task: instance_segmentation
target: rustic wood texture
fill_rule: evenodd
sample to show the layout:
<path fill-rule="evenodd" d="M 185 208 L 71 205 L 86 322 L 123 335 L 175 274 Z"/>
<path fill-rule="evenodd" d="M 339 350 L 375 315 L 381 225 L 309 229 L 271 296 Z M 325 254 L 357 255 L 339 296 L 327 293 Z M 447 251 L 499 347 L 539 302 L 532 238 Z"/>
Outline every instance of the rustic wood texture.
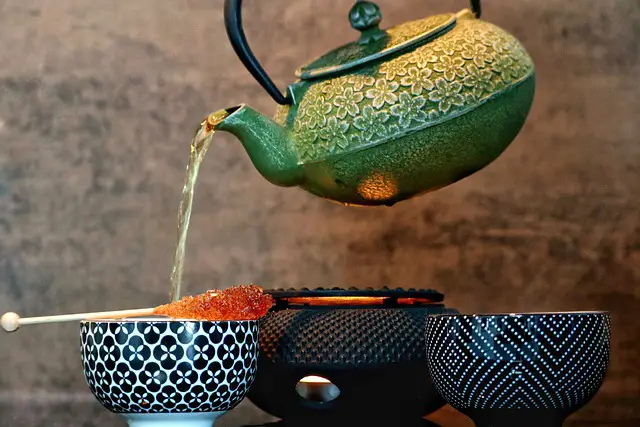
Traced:
<path fill-rule="evenodd" d="M 184 292 L 194 293 L 252 280 L 268 288 L 296 286 L 379 286 L 432 287 L 446 293 L 448 304 L 466 312 L 611 309 L 613 316 L 613 350 L 610 373 L 599 395 L 573 419 L 611 421 L 640 420 L 640 167 L 638 75 L 640 71 L 640 6 L 637 0 L 568 1 L 486 0 L 484 17 L 513 33 L 525 44 L 538 68 L 538 90 L 530 118 L 515 143 L 493 165 L 453 186 L 391 208 L 346 208 L 317 199 L 301 191 L 272 186 L 255 172 L 241 146 L 229 135 L 220 135 L 204 164 L 196 194 Z M 190 139 L 199 121 L 210 111 L 245 102 L 270 114 L 275 106 L 237 60 L 226 39 L 222 21 L 222 0 L 188 0 L 174 1 L 0 0 L 0 312 L 13 310 L 28 316 L 153 306 L 167 301 L 178 204 Z M 253 0 L 245 2 L 247 36 L 261 61 L 281 87 L 291 80 L 297 64 L 355 37 L 346 19 L 351 0 Z M 68 324 L 36 326 L 0 339 L 0 390 L 22 393 L 85 392 L 78 351 L 78 326 Z M 464 0 L 380 0 L 385 25 L 466 6 Z"/>

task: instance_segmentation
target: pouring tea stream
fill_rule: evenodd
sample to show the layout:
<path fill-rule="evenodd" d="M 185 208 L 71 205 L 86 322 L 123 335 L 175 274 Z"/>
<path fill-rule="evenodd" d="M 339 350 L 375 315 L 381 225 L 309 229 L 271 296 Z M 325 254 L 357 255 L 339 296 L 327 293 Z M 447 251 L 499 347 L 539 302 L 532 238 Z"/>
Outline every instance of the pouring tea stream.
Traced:
<path fill-rule="evenodd" d="M 233 134 L 240 140 L 257 170 L 272 183 L 283 187 L 298 186 L 317 196 L 348 205 L 390 205 L 451 184 L 485 167 L 503 152 L 520 131 L 531 107 L 535 89 L 535 74 L 533 62 L 521 44 L 508 32 L 480 19 L 480 1 L 471 1 L 471 8 L 455 13 L 437 15 L 401 24 L 386 30 L 379 29 L 382 16 L 377 5 L 368 1 L 357 1 L 349 13 L 350 25 L 361 33 L 359 39 L 336 49 L 296 70 L 297 80 L 282 91 L 277 88 L 251 52 L 242 28 L 241 10 L 242 0 L 225 0 L 225 23 L 232 46 L 250 72 L 279 105 L 273 120 L 244 104 L 225 110 L 229 115 L 219 123 L 218 129 Z"/>
<path fill-rule="evenodd" d="M 228 115 L 227 111 L 222 110 L 217 112 L 212 113 L 202 121 L 191 143 L 189 161 L 186 171 L 186 176 L 179 207 L 178 220 L 178 235 L 175 254 L 171 274 L 171 282 L 170 297 L 171 301 L 179 301 L 183 275 L 187 238 L 192 210 L 196 184 L 200 166 L 208 150 L 216 130 L 219 125 Z"/>

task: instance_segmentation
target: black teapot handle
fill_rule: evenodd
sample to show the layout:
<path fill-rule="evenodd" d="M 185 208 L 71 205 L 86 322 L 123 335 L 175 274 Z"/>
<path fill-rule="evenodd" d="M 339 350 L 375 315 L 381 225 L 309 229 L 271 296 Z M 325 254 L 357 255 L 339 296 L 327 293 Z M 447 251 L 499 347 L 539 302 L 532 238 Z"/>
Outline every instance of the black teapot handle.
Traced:
<path fill-rule="evenodd" d="M 225 0 L 224 9 L 224 17 L 227 34 L 233 48 L 240 59 L 247 69 L 258 82 L 272 97 L 279 105 L 288 105 L 293 102 L 288 96 L 284 96 L 262 67 L 253 54 L 247 42 L 242 26 L 242 19 L 241 12 L 242 0 Z"/>
<path fill-rule="evenodd" d="M 481 4 L 481 0 L 470 0 L 471 11 L 472 11 L 476 18 L 480 18 L 481 16 L 482 11 Z"/>
<path fill-rule="evenodd" d="M 226 31 L 232 46 L 241 61 L 252 75 L 277 103 L 281 105 L 288 105 L 292 103 L 291 97 L 282 94 L 273 81 L 267 74 L 250 49 L 243 30 L 241 10 L 242 4 L 242 0 L 225 0 L 224 9 L 224 16 Z M 470 0 L 471 10 L 478 19 L 481 14 L 481 0 Z"/>

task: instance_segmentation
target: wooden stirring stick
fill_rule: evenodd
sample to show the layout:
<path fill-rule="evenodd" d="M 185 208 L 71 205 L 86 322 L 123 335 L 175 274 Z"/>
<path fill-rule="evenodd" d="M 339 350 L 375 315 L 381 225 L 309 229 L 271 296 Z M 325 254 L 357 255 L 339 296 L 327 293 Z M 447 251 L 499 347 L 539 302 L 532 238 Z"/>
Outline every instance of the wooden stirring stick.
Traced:
<path fill-rule="evenodd" d="M 127 317 L 136 317 L 148 315 L 153 315 L 154 308 L 147 308 L 143 309 L 137 309 L 113 311 L 71 314 L 25 318 L 21 318 L 17 313 L 12 312 L 8 312 L 0 317 L 0 324 L 6 332 L 13 332 L 23 325 L 48 323 L 67 322 L 95 319 L 111 319 Z"/>

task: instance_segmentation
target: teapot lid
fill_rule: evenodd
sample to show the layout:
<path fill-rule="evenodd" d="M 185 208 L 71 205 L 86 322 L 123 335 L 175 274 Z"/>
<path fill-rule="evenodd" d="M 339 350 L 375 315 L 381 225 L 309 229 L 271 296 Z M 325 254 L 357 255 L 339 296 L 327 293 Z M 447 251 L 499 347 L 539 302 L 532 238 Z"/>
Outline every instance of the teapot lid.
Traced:
<path fill-rule="evenodd" d="M 407 22 L 390 28 L 385 31 L 379 28 L 382 17 L 379 7 L 372 2 L 358 0 L 350 11 L 349 16 L 351 27 L 362 32 L 359 39 L 335 49 L 303 66 L 296 70 L 296 76 L 302 79 L 309 79 L 332 76 L 361 65 L 393 54 L 411 47 L 434 39 L 451 30 L 456 24 L 456 15 L 452 13 L 448 14 L 435 15 L 424 19 Z"/>

